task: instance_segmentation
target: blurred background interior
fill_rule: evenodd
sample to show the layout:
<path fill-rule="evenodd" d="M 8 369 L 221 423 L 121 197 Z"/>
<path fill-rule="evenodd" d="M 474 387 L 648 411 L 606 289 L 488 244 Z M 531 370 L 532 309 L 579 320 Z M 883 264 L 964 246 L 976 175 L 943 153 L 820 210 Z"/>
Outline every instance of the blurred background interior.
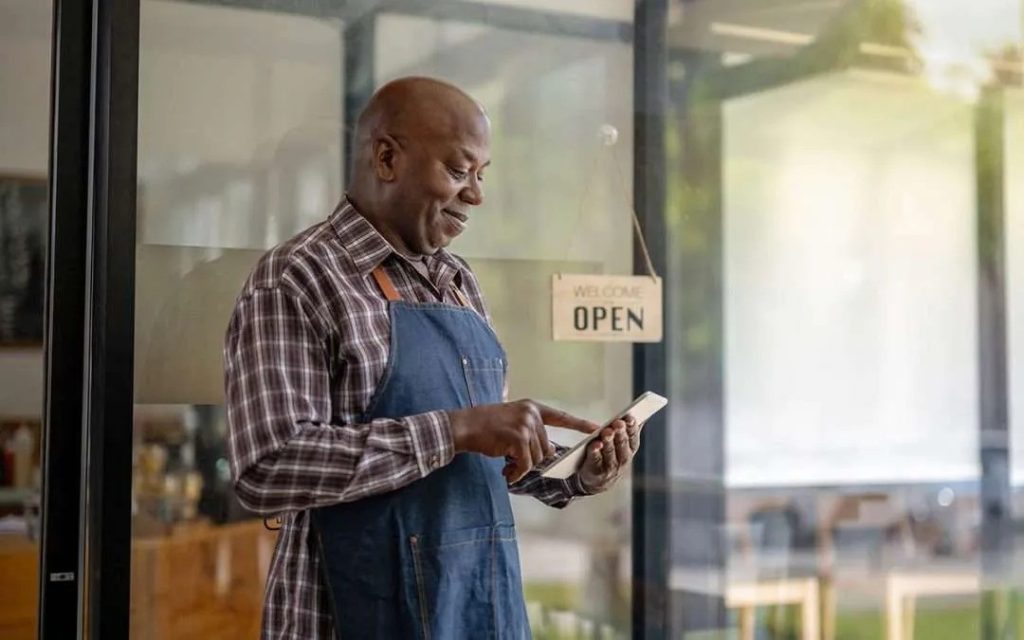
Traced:
<path fill-rule="evenodd" d="M 138 168 L 136 259 L 131 634 L 138 639 L 254 638 L 275 535 L 234 500 L 226 461 L 221 359 L 222 334 L 242 280 L 262 252 L 327 216 L 344 191 L 348 127 L 372 88 L 396 76 L 427 75 L 448 79 L 475 95 L 490 111 L 494 134 L 486 203 L 455 248 L 477 271 L 510 358 L 511 395 L 546 401 L 599 421 L 633 397 L 638 351 L 631 345 L 550 341 L 550 280 L 553 273 L 631 273 L 634 261 L 629 208 L 638 200 L 664 204 L 653 215 L 666 294 L 665 338 L 658 361 L 670 405 L 647 470 L 605 495 L 580 501 L 561 513 L 516 497 L 526 593 L 536 639 L 656 637 L 826 640 L 1024 638 L 1024 409 L 1024 3 L 1019 0 L 645 0 L 312 2 L 261 0 L 142 0 L 139 41 Z M 32 638 L 36 631 L 48 166 L 53 6 L 43 0 L 0 0 L 0 634 L 4 639 Z M 643 65 L 660 39 L 645 41 L 633 20 L 646 10 L 661 18 L 662 63 L 653 74 Z M 638 131 L 653 113 L 660 129 Z"/>

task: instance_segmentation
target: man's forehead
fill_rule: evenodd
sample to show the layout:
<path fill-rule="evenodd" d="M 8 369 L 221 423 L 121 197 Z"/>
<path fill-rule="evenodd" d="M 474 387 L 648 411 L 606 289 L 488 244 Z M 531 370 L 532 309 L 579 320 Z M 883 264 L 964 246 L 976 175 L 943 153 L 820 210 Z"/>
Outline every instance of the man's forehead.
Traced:
<path fill-rule="evenodd" d="M 476 148 L 455 144 L 454 146 L 456 153 L 460 155 L 465 159 L 473 163 L 479 163 L 485 166 L 490 164 L 489 149 L 489 145 L 485 144 Z"/>

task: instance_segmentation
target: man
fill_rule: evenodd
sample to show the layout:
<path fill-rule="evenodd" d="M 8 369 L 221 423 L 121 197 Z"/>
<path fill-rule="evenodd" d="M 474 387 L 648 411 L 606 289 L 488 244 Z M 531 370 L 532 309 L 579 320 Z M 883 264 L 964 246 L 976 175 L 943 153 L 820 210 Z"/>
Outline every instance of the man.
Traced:
<path fill-rule="evenodd" d="M 329 218 L 262 257 L 244 286 L 228 329 L 225 351 L 230 461 L 241 504 L 262 515 L 280 514 L 283 525 L 269 574 L 263 620 L 264 639 L 529 637 L 508 492 L 529 494 L 554 507 L 563 507 L 575 497 L 605 490 L 618 478 L 638 446 L 636 426 L 617 421 L 592 445 L 581 473 L 565 481 L 542 478 L 533 468 L 558 450 L 546 439 L 545 423 L 591 433 L 598 426 L 533 401 L 505 402 L 506 357 L 489 324 L 479 285 L 466 263 L 444 249 L 471 221 L 471 210 L 483 202 L 482 181 L 489 159 L 490 123 L 482 107 L 456 87 L 427 78 L 407 78 L 385 85 L 372 98 L 358 121 L 353 176 L 348 195 Z"/>

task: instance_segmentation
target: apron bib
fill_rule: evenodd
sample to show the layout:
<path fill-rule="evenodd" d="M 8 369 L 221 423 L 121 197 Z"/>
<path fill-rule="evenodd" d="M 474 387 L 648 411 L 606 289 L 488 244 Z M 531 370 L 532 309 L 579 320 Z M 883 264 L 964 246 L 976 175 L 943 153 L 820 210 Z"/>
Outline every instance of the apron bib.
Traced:
<path fill-rule="evenodd" d="M 434 639 L 489 638 L 519 640 L 530 637 L 522 590 L 520 566 L 512 511 L 503 470 L 505 460 L 472 453 L 460 453 L 447 465 L 398 490 L 352 502 L 311 510 L 312 524 L 331 601 L 337 638 L 347 639 Z M 391 326 L 389 362 L 362 422 L 502 402 L 506 366 L 505 353 L 490 327 L 468 304 L 456 288 L 462 307 L 402 302 L 386 273 L 379 267 L 372 273 L 388 301 Z"/>

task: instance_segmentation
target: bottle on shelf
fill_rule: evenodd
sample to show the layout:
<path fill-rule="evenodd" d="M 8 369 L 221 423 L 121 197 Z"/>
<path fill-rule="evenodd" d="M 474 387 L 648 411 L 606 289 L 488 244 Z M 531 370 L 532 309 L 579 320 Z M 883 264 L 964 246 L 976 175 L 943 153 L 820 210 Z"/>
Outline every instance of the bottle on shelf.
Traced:
<path fill-rule="evenodd" d="M 28 425 L 22 424 L 15 432 L 11 439 L 10 446 L 13 453 L 13 487 L 18 488 L 30 488 L 32 484 L 33 458 L 35 442 L 32 432 Z"/>

